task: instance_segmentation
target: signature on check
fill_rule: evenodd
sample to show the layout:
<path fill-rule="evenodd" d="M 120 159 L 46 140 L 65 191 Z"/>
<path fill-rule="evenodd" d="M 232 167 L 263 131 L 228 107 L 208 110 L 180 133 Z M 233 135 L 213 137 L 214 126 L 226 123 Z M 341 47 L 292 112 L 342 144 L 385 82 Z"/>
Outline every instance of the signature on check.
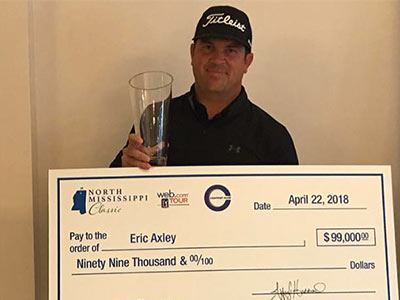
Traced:
<path fill-rule="evenodd" d="M 299 280 L 298 278 L 297 280 L 289 281 L 287 286 L 280 286 L 278 282 L 276 282 L 275 289 L 270 292 L 272 296 L 271 300 L 294 300 L 298 297 L 302 297 L 303 295 L 310 294 L 314 294 L 323 293 L 326 289 L 326 284 L 323 282 L 319 282 L 315 283 L 312 287 L 300 287 Z"/>

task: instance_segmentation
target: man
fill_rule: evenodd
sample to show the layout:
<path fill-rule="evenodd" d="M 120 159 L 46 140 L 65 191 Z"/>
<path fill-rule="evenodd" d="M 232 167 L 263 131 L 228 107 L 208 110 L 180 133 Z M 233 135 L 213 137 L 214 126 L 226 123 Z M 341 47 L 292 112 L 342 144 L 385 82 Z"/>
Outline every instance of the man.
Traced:
<path fill-rule="evenodd" d="M 249 101 L 242 83 L 243 76 L 247 71 L 253 60 L 253 55 L 251 51 L 252 33 L 248 17 L 245 13 L 233 7 L 227 6 L 213 6 L 204 12 L 198 23 L 190 49 L 191 61 L 195 82 L 188 93 L 173 99 L 170 104 L 168 164 L 172 166 L 183 165 L 260 165 L 299 164 L 293 142 L 286 128 L 258 107 Z M 150 157 L 156 149 L 143 146 L 143 139 L 132 129 L 128 142 L 111 164 L 111 167 L 138 167 L 144 169 L 150 169 Z"/>

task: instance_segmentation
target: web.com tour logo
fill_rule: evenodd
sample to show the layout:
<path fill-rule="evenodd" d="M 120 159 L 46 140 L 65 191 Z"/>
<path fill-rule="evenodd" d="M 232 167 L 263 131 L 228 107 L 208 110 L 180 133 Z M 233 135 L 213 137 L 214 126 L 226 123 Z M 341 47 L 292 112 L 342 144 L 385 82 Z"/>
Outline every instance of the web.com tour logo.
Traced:
<path fill-rule="evenodd" d="M 78 211 L 82 215 L 87 214 L 92 215 L 120 213 L 124 205 L 128 203 L 147 202 L 149 197 L 145 194 L 125 194 L 121 188 L 85 189 L 82 187 L 81 189 L 76 191 L 72 197 L 73 205 L 71 209 L 73 211 Z"/>
<path fill-rule="evenodd" d="M 158 192 L 156 196 L 160 199 L 160 203 L 162 208 L 168 208 L 171 206 L 189 206 L 189 193 L 177 193 L 169 189 L 168 191 L 162 192 Z"/>

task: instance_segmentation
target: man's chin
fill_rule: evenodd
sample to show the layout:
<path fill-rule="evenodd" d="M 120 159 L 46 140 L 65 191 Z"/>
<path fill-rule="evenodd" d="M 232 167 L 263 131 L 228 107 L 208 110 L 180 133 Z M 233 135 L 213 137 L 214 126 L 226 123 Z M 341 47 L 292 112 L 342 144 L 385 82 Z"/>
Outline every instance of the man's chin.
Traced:
<path fill-rule="evenodd" d="M 208 85 L 207 88 L 208 91 L 214 93 L 223 93 L 225 90 L 225 86 L 217 85 Z"/>
<path fill-rule="evenodd" d="M 224 85 L 229 80 L 227 75 L 224 73 L 220 73 L 214 72 L 216 73 L 208 73 L 208 76 L 207 80 L 210 85 L 214 84 L 215 85 Z"/>
<path fill-rule="evenodd" d="M 226 81 L 224 78 L 220 77 L 218 78 L 211 78 L 207 83 L 207 87 L 209 91 L 218 92 L 223 92 L 226 88 Z"/>

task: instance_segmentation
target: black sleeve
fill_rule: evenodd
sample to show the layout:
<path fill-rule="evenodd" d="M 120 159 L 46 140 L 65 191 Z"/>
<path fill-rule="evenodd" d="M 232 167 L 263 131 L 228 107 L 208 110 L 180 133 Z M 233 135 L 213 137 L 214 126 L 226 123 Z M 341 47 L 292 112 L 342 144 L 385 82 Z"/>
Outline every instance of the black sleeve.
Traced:
<path fill-rule="evenodd" d="M 277 164 L 284 165 L 299 165 L 299 163 L 295 147 L 293 140 L 290 135 L 286 128 L 284 128 L 284 133 L 282 136 L 281 143 L 280 141 L 279 146 L 276 150 L 276 158 Z"/>
<path fill-rule="evenodd" d="M 111 163 L 109 167 L 112 168 L 118 167 L 122 167 L 122 150 L 127 147 L 128 143 L 128 140 L 125 145 L 119 152 Z M 135 133 L 135 128 L 133 125 L 130 133 L 131 134 Z"/>

